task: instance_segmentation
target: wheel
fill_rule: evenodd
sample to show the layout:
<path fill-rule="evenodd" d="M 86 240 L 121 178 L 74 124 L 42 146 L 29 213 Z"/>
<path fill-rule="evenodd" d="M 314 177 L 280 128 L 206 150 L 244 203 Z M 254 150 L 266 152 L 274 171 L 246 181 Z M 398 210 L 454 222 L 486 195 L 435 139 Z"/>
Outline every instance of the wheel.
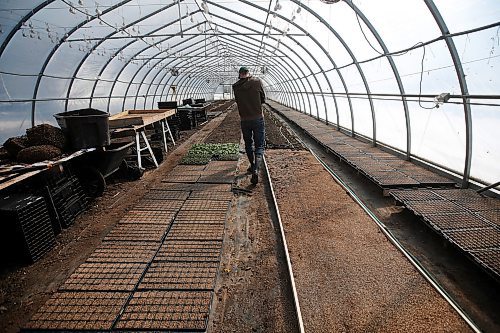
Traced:
<path fill-rule="evenodd" d="M 101 196 L 104 192 L 106 186 L 106 182 L 104 177 L 99 170 L 94 167 L 88 166 L 83 166 L 77 171 L 77 175 L 80 180 L 82 186 L 87 195 L 91 197 L 97 197 Z"/>

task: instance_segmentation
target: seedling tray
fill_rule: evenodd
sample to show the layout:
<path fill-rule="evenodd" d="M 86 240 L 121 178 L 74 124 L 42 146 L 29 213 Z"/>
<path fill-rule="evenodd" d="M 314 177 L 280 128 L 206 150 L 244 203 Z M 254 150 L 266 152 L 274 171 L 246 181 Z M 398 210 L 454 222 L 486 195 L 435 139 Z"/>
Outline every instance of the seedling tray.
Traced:
<path fill-rule="evenodd" d="M 160 248 L 153 261 L 219 261 L 222 247 L 222 241 L 182 241 L 166 240 Z"/>
<path fill-rule="evenodd" d="M 150 265 L 140 283 L 138 289 L 141 290 L 213 290 L 219 262 L 155 262 Z"/>

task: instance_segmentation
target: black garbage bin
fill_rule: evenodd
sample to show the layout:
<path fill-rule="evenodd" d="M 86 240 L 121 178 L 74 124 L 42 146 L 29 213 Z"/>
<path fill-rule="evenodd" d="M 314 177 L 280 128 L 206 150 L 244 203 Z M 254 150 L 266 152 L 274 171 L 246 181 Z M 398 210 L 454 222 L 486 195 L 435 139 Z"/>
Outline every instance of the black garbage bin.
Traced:
<path fill-rule="evenodd" d="M 68 138 L 73 149 L 80 149 L 98 147 L 102 147 L 110 144 L 109 123 L 109 114 L 103 111 L 90 108 L 84 109 L 74 110 L 56 114 L 54 115 L 59 125 Z"/>

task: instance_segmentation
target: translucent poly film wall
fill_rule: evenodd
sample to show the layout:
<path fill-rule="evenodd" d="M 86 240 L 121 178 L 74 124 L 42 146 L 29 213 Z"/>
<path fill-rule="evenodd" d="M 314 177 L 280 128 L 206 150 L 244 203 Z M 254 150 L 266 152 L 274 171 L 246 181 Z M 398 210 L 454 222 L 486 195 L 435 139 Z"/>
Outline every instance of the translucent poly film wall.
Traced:
<path fill-rule="evenodd" d="M 0 141 L 10 136 L 22 134 L 27 127 L 42 122 L 54 123 L 53 114 L 71 109 L 92 107 L 115 113 L 127 108 L 155 108 L 158 101 L 202 96 L 206 98 L 231 96 L 217 90 L 222 83 L 230 85 L 236 81 L 237 69 L 243 65 L 262 80 L 269 97 L 340 127 L 445 168 L 459 175 L 468 172 L 467 157 L 471 161 L 470 176 L 488 183 L 498 181 L 500 175 L 496 166 L 500 158 L 500 147 L 493 131 L 500 126 L 498 113 L 499 69 L 499 32 L 500 2 L 493 0 L 476 1 L 388 0 L 344 0 L 331 5 L 320 1 L 281 0 L 277 1 L 216 1 L 96 0 L 68 0 L 27 1 L 4 0 L 0 2 L 0 117 Z M 437 108 L 434 98 L 441 93 L 451 93 L 451 100 Z"/>

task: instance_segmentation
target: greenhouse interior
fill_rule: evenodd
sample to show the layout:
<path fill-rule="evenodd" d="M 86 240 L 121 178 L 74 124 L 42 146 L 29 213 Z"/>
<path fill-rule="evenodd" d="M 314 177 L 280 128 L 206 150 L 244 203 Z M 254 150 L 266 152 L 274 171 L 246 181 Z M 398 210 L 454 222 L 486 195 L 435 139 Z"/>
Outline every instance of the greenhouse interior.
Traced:
<path fill-rule="evenodd" d="M 254 0 L 1 0 L 0 9 L 0 332 L 500 332 L 500 141 L 495 133 L 500 127 L 500 2 L 496 0 Z"/>

